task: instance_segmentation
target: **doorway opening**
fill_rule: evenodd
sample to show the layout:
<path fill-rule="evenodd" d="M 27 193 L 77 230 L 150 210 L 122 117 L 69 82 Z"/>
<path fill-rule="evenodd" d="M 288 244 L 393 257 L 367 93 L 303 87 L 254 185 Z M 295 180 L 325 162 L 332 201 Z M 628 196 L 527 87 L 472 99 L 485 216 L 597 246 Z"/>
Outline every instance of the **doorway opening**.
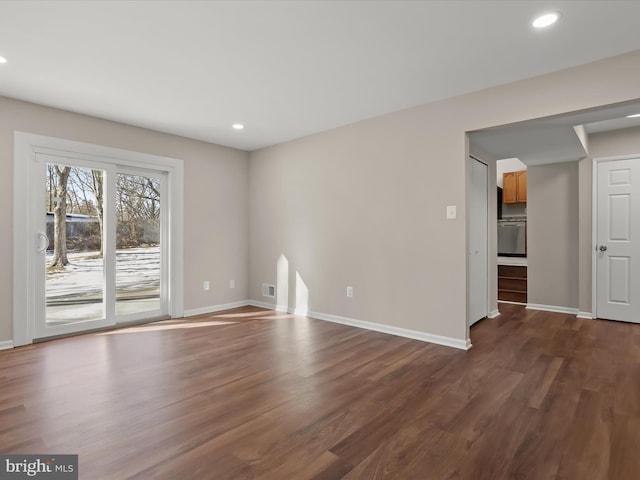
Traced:
<path fill-rule="evenodd" d="M 468 133 L 471 152 L 482 152 L 482 157 L 491 163 L 501 159 L 518 157 L 527 167 L 527 309 L 573 314 L 580 318 L 594 318 L 602 316 L 599 308 L 596 265 L 598 261 L 596 249 L 602 242 L 595 236 L 595 199 L 596 193 L 594 159 L 633 158 L 637 160 L 640 153 L 640 117 L 634 117 L 640 105 L 637 100 L 597 108 L 573 112 L 475 131 Z M 498 279 L 490 279 L 490 303 L 498 301 Z M 616 265 L 618 278 L 624 278 L 625 263 L 620 259 Z M 640 257 L 640 250 L 634 249 L 634 255 Z M 495 245 L 498 252 L 498 239 L 494 238 Z M 490 270 L 499 270 L 492 266 Z"/>
<path fill-rule="evenodd" d="M 497 207 L 497 268 L 498 272 L 497 287 L 497 297 L 498 303 L 506 303 L 527 304 L 527 172 L 527 166 L 517 158 L 496 160 Z"/>

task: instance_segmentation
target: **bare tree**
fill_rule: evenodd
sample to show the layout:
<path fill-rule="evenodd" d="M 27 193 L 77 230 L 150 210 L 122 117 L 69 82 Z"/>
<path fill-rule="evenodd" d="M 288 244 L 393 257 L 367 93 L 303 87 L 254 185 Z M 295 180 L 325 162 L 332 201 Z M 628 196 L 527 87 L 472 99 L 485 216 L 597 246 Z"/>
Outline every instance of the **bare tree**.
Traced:
<path fill-rule="evenodd" d="M 53 258 L 48 268 L 60 268 L 66 266 L 69 262 L 67 256 L 66 213 L 67 201 L 67 185 L 71 167 L 55 165 L 54 168 L 56 179 L 56 189 L 54 213 L 54 251 Z"/>
<path fill-rule="evenodd" d="M 53 164 L 47 164 L 47 202 L 48 211 L 54 211 L 53 235 L 54 239 L 54 256 L 49 267 L 60 268 L 68 264 L 67 249 L 100 249 L 100 256 L 103 256 L 104 216 L 104 171 L 78 167 L 66 167 Z M 160 199 L 160 179 L 136 175 L 118 174 L 116 178 L 116 196 L 115 200 L 116 226 L 116 248 L 138 247 L 142 245 L 158 244 L 159 239 Z M 68 216 L 72 214 L 85 215 L 94 219 L 77 219 L 70 229 Z M 99 227 L 99 234 L 92 226 Z"/>
<path fill-rule="evenodd" d="M 95 205 L 97 212 L 99 221 L 100 243 L 100 256 L 103 256 L 104 223 L 103 198 L 103 172 L 99 170 L 92 170 L 92 188 L 94 195 L 96 199 L 96 205 Z"/>
<path fill-rule="evenodd" d="M 119 224 L 117 242 L 118 248 L 139 246 L 146 243 L 157 243 L 157 235 L 152 232 L 157 227 L 150 227 L 153 223 L 157 223 L 160 217 L 160 179 L 150 178 L 142 176 L 118 174 L 117 183 L 116 214 Z"/>
<path fill-rule="evenodd" d="M 54 207 L 55 185 L 55 175 L 54 166 L 51 164 L 47 164 L 47 212 L 52 212 Z"/>

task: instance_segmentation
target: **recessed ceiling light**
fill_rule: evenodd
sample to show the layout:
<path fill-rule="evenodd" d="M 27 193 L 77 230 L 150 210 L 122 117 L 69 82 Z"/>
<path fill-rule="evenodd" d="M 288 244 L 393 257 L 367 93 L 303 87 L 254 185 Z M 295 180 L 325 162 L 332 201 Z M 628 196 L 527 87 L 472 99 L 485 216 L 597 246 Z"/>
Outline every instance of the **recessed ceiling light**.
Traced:
<path fill-rule="evenodd" d="M 556 12 L 552 12 L 540 16 L 535 19 L 532 23 L 533 27 L 538 28 L 545 28 L 550 26 L 556 22 L 560 18 L 560 14 Z"/>
<path fill-rule="evenodd" d="M 7 59 L 4 57 L 0 56 L 0 64 L 4 64 L 7 63 Z"/>
<path fill-rule="evenodd" d="M 640 113 L 636 114 L 629 115 L 625 118 L 635 118 L 640 117 Z"/>
<path fill-rule="evenodd" d="M 234 123 L 232 127 L 237 130 L 241 130 L 244 129 L 244 125 L 237 123 L 235 125 Z"/>

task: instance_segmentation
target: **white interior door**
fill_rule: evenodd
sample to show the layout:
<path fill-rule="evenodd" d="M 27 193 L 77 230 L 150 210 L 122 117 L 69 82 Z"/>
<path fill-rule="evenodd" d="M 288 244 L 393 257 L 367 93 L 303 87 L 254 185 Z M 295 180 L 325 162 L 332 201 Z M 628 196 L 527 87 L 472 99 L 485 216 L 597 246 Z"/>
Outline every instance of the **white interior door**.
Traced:
<path fill-rule="evenodd" d="M 470 158 L 469 203 L 468 207 L 469 217 L 468 223 L 469 227 L 469 265 L 469 316 L 468 320 L 469 326 L 488 315 L 488 197 L 488 166 L 474 158 Z"/>
<path fill-rule="evenodd" d="M 598 318 L 640 323 L 640 159 L 598 161 L 597 170 L 597 204 L 596 287 L 596 312 Z"/>

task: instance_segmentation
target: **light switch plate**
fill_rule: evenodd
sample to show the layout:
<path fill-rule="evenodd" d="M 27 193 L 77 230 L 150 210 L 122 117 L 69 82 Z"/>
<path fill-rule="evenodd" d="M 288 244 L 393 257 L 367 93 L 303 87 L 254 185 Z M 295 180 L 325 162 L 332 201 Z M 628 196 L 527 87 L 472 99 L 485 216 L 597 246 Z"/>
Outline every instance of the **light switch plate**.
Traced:
<path fill-rule="evenodd" d="M 455 205 L 451 206 L 447 206 L 446 214 L 446 218 L 449 219 L 456 219 L 457 215 L 457 209 Z"/>

